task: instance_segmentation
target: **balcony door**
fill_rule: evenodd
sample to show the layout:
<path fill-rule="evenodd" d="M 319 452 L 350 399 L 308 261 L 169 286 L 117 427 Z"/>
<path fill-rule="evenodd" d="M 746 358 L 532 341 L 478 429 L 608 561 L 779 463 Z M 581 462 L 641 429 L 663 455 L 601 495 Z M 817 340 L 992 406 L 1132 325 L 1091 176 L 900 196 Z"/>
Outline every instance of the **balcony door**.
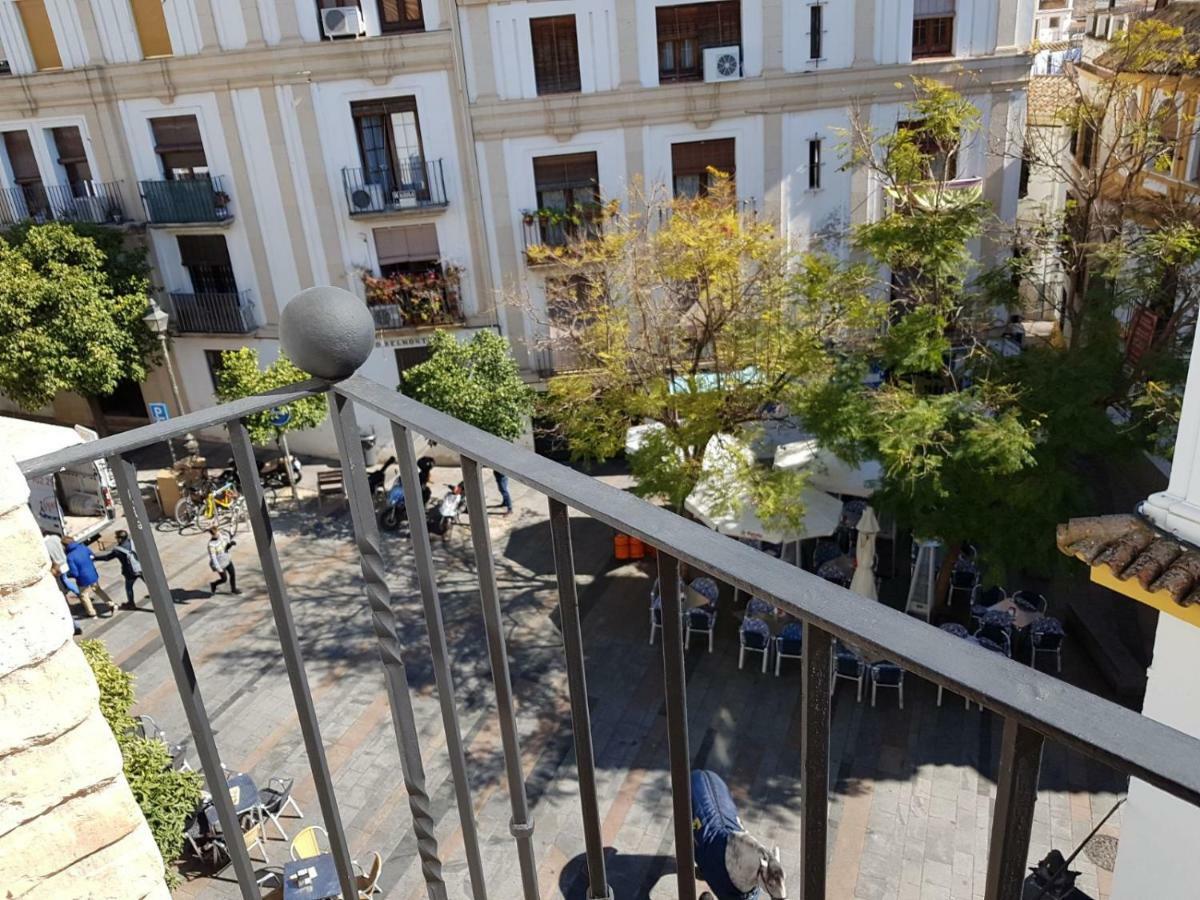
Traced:
<path fill-rule="evenodd" d="M 56 152 L 58 164 L 62 167 L 71 196 L 78 198 L 87 197 L 91 192 L 92 175 L 82 136 L 77 126 L 51 128 L 51 135 Z"/>
<path fill-rule="evenodd" d="M 421 202 L 429 200 L 429 184 L 415 97 L 399 97 L 351 103 L 351 108 L 363 171 L 362 182 L 383 193 L 377 206 L 383 208 L 406 193 L 414 193 Z"/>
<path fill-rule="evenodd" d="M 226 241 L 224 235 L 178 235 L 177 240 L 182 264 L 189 274 L 193 293 L 199 295 L 225 294 L 234 295 L 238 292 Z"/>
<path fill-rule="evenodd" d="M 703 65 L 703 49 L 741 44 L 740 0 L 720 0 L 712 2 L 656 7 L 656 22 L 660 83 L 702 80 L 704 76 Z"/>
<path fill-rule="evenodd" d="M 15 186 L 12 196 L 4 205 L 4 218 L 16 221 L 26 218 L 37 220 L 49 218 L 49 204 L 47 194 L 36 159 L 29 133 L 24 130 L 3 132 L 3 143 Z"/>
<path fill-rule="evenodd" d="M 570 238 L 580 236 L 597 217 L 599 197 L 597 153 L 591 152 L 533 158 L 533 165 L 538 209 L 543 212 L 538 217 L 537 225 L 540 229 L 540 244 L 558 246 L 566 244 Z M 568 216 L 557 216 L 553 213 L 568 213 Z"/>
<path fill-rule="evenodd" d="M 673 191 L 676 197 L 695 197 L 706 196 L 715 179 L 712 169 L 730 176 L 731 182 L 735 172 L 735 138 L 675 143 L 671 145 Z"/>
<path fill-rule="evenodd" d="M 164 179 L 169 180 L 184 180 L 209 177 L 210 172 L 197 119 L 194 115 L 151 118 L 150 123 L 155 146 L 155 152 L 159 159 Z"/>

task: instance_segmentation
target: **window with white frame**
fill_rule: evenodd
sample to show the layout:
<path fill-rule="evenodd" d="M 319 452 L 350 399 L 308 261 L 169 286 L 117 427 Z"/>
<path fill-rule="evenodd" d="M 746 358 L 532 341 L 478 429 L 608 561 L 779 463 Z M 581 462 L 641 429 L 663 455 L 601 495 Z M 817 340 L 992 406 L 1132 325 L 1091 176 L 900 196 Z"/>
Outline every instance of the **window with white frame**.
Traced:
<path fill-rule="evenodd" d="M 914 59 L 952 55 L 956 0 L 914 0 L 914 11 L 912 45 L 912 55 Z"/>

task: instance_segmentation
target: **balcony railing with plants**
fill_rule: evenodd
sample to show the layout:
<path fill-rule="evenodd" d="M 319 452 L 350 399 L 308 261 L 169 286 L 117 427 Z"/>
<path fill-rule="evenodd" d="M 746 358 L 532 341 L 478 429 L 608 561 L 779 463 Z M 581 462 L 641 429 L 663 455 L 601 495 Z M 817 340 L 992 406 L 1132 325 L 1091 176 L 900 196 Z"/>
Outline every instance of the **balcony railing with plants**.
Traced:
<path fill-rule="evenodd" d="M 141 193 L 147 216 L 149 224 L 194 224 L 227 222 L 232 219 L 231 198 L 224 189 L 222 179 L 218 176 L 204 176 L 193 178 L 166 180 L 149 180 L 140 182 Z"/>
<path fill-rule="evenodd" d="M 12 225 L 25 221 L 43 223 L 51 221 L 68 222 L 83 222 L 95 224 L 124 224 L 127 219 L 118 183 L 83 182 L 73 185 L 29 185 L 0 189 L 0 224 Z"/>
<path fill-rule="evenodd" d="M 448 205 L 441 160 L 413 160 L 394 167 L 368 168 L 343 168 L 343 179 L 350 215 L 374 215 L 444 207 Z"/>
<path fill-rule="evenodd" d="M 256 330 L 259 326 L 258 310 L 249 289 L 238 292 L 170 293 L 170 300 L 178 333 L 247 334 Z"/>
<path fill-rule="evenodd" d="M 530 265 L 548 264 L 569 257 L 577 257 L 589 241 L 594 241 L 602 236 L 605 222 L 615 211 L 610 204 L 598 203 L 584 203 L 573 205 L 565 209 L 545 208 L 521 211 L 526 259 Z"/>
<path fill-rule="evenodd" d="M 438 325 L 462 324 L 465 320 L 460 301 L 461 267 L 445 264 L 440 271 L 434 270 L 425 273 L 378 276 L 367 274 L 363 276 L 367 304 L 378 330 L 393 330 Z"/>

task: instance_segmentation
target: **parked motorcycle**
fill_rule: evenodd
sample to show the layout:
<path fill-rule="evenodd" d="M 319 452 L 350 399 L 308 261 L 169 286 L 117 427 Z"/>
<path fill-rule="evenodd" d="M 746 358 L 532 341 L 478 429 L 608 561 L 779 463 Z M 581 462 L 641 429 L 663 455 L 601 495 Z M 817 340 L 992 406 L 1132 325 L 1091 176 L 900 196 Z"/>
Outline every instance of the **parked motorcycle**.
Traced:
<path fill-rule="evenodd" d="M 401 479 L 397 478 L 392 487 L 388 490 L 383 504 L 378 513 L 378 520 L 381 528 L 388 531 L 398 530 L 401 523 L 407 520 L 406 498 Z M 429 457 L 421 457 L 418 461 L 418 473 L 422 497 L 422 510 L 428 505 L 431 498 L 431 490 L 428 485 L 431 470 L 435 461 Z M 374 494 L 377 489 L 381 490 L 387 468 L 397 460 L 392 456 L 377 470 L 368 474 L 368 483 Z"/>
<path fill-rule="evenodd" d="M 430 527 L 433 532 L 441 535 L 443 542 L 448 542 L 454 526 L 459 524 L 461 514 L 466 508 L 466 499 L 464 483 L 460 482 L 456 485 L 450 486 L 438 505 L 437 509 L 430 515 Z"/>
<path fill-rule="evenodd" d="M 264 461 L 257 461 L 258 473 L 260 482 L 264 488 L 284 488 L 289 487 L 289 483 L 283 457 L 277 457 Z M 294 482 L 299 485 L 302 477 L 302 465 L 293 454 L 290 458 Z M 236 467 L 231 466 L 221 473 L 220 479 L 227 481 L 231 480 L 240 487 L 240 480 Z"/>

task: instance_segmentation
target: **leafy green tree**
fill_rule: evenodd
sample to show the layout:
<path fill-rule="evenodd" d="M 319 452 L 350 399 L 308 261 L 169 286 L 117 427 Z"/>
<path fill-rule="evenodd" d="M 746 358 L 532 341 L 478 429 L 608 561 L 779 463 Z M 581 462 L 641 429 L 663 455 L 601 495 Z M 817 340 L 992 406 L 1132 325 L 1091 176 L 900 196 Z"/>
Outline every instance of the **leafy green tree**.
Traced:
<path fill-rule="evenodd" d="M 220 367 L 217 374 L 217 397 L 222 401 L 230 401 L 308 380 L 308 375 L 301 370 L 282 353 L 266 369 L 261 366 L 258 351 L 250 347 L 222 353 Z M 247 427 L 254 444 L 264 445 L 272 441 L 277 444 L 286 463 L 285 469 L 294 500 L 299 500 L 290 462 L 291 458 L 286 439 L 286 433 L 318 427 L 323 422 L 327 414 L 326 402 L 321 395 L 299 399 L 279 408 L 291 415 L 286 424 L 279 426 L 272 422 L 277 410 L 270 410 L 247 417 Z"/>
<path fill-rule="evenodd" d="M 509 441 L 515 440 L 525 432 L 528 417 L 533 409 L 532 391 L 523 381 L 506 339 L 489 330 L 479 331 L 468 342 L 460 342 L 451 333 L 438 330 L 429 339 L 430 358 L 403 372 L 399 388 L 404 394 L 469 424 Z"/>
<path fill-rule="evenodd" d="M 184 827 L 188 818 L 197 808 L 201 799 L 201 779 L 198 772 L 176 770 L 167 747 L 160 741 L 136 734 L 136 724 L 130 713 L 134 699 L 132 677 L 113 662 L 103 643 L 97 640 L 83 640 L 78 643 L 99 685 L 101 711 L 113 733 L 122 754 L 124 774 L 134 796 L 148 824 L 166 866 L 164 876 L 169 887 L 180 884 L 180 877 L 171 864 L 181 857 L 184 843 Z"/>
<path fill-rule="evenodd" d="M 662 498 L 678 511 L 701 477 L 704 452 L 714 434 L 735 433 L 754 420 L 795 380 L 815 377 L 826 365 L 823 343 L 860 325 L 867 305 L 862 290 L 839 290 L 867 279 L 864 270 L 836 266 L 830 258 L 813 255 L 797 276 L 785 244 L 772 225 L 743 212 L 729 177 L 710 169 L 708 192 L 699 198 L 673 197 L 662 187 L 632 188 L 624 203 L 610 205 L 603 230 L 582 236 L 557 255 L 565 290 L 548 291 L 550 344 L 556 355 L 573 361 L 573 371 L 551 379 L 543 408 L 577 459 L 605 459 L 624 448 L 627 428 L 648 419 L 661 425 L 628 458 L 639 495 Z M 794 525 L 804 515 L 799 490 L 803 475 L 749 465 L 736 482 L 772 525 Z M 741 504 L 742 496 L 726 498 L 729 506 Z M 798 292 L 811 302 L 792 302 Z"/>
<path fill-rule="evenodd" d="M 63 224 L 49 224 L 16 228 L 0 239 L 0 333 L 6 338 L 6 351 L 0 358 L 0 391 L 25 409 L 34 410 L 51 402 L 60 391 L 74 391 L 89 400 L 97 426 L 103 431 L 104 421 L 98 398 L 112 393 L 122 379 L 144 380 L 148 365 L 157 360 L 158 342 L 142 321 L 149 301 L 144 254 L 117 246 L 112 237 L 98 240 Z"/>

